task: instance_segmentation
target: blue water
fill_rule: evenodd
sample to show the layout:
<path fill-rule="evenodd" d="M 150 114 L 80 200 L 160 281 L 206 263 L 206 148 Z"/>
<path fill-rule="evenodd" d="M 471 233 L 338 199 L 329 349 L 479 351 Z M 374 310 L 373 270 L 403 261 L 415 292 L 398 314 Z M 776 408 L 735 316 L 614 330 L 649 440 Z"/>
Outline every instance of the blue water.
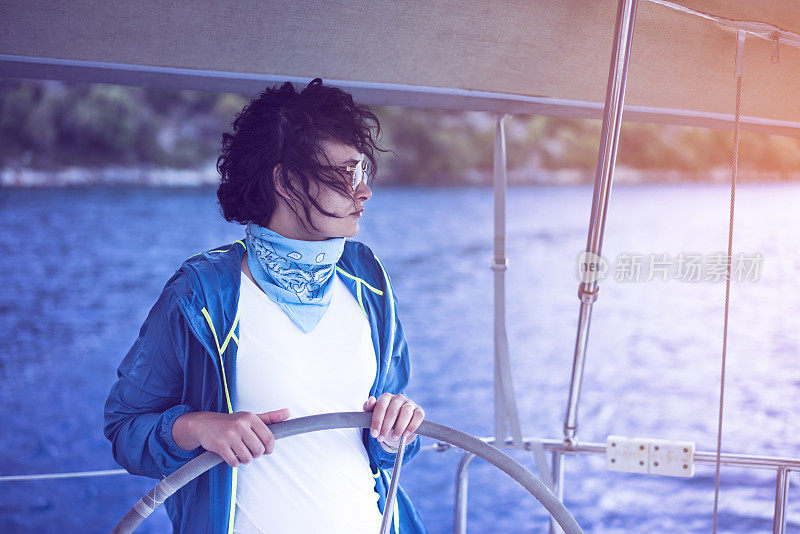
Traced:
<path fill-rule="evenodd" d="M 0 474 L 20 474 L 117 468 L 102 432 L 103 405 L 117 368 L 166 280 L 187 256 L 241 238 L 243 228 L 224 222 L 217 212 L 213 189 L 82 188 L 78 189 L 0 191 L 0 250 L 4 272 L 0 289 Z M 480 436 L 492 433 L 492 192 L 488 188 L 379 189 L 368 203 L 358 239 L 372 247 L 392 275 L 412 356 L 413 373 L 408 395 L 425 407 L 428 418 Z M 579 439 L 603 443 L 608 433 L 695 441 L 699 450 L 715 450 L 725 285 L 720 282 L 617 282 L 613 274 L 603 282 L 594 312 L 579 414 Z M 723 450 L 800 457 L 798 394 L 800 390 L 800 293 L 796 290 L 800 268 L 800 186 L 776 184 L 738 188 L 734 251 L 763 254 L 759 280 L 731 284 Z M 590 187 L 510 188 L 508 222 L 508 329 L 515 386 L 525 435 L 561 438 L 578 313 L 576 259 L 585 244 L 591 197 Z M 714 466 L 698 466 L 691 480 L 605 472 L 603 457 L 566 457 L 566 504 L 587 533 L 711 532 L 714 494 Z M 728 189 L 723 186 L 619 186 L 611 202 L 603 255 L 612 261 L 619 253 L 664 254 L 724 252 L 727 246 Z M 0 532 L 107 532 L 155 481 L 133 475 L 85 479 L 0 483 Z M 477 460 L 470 471 L 469 532 L 546 532 L 546 512 L 533 498 L 500 472 Z M 724 532 L 771 532 L 774 472 L 723 468 L 721 481 L 719 527 Z M 432 533 L 452 532 L 453 483 L 458 453 L 423 452 L 403 471 L 403 481 Z M 800 532 L 800 493 L 791 489 L 788 532 Z M 169 532 L 163 507 L 142 525 L 140 532 Z M 532 468 L 532 457 L 514 451 L 515 457 Z"/>

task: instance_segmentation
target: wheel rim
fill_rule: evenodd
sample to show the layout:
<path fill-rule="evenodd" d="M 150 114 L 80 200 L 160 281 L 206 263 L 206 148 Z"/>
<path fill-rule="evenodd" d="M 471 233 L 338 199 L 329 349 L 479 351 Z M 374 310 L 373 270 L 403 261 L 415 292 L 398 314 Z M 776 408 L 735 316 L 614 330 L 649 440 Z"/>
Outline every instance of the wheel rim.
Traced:
<path fill-rule="evenodd" d="M 573 516 L 545 484 L 518 462 L 497 448 L 470 435 L 447 426 L 424 420 L 417 430 L 417 434 L 448 443 L 480 457 L 504 472 L 521 485 L 536 498 L 567 534 L 584 534 Z M 223 461 L 216 453 L 206 451 L 182 466 L 143 496 L 116 526 L 112 534 L 129 534 L 166 499 L 184 485 Z M 323 430 L 351 428 L 370 428 L 372 414 L 367 412 L 338 412 L 298 418 L 268 425 L 276 440 L 296 435 Z"/>

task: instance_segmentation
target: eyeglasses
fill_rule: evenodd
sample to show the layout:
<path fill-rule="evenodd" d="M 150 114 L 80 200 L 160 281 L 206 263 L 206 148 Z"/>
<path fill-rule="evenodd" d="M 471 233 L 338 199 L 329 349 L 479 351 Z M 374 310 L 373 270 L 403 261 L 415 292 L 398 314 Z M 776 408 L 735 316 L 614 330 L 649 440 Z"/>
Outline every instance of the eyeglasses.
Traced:
<path fill-rule="evenodd" d="M 364 168 L 364 160 L 358 162 L 355 166 L 333 166 L 332 168 L 349 173 L 351 177 L 351 184 L 354 191 L 362 182 L 366 183 L 369 178 L 369 170 Z"/>

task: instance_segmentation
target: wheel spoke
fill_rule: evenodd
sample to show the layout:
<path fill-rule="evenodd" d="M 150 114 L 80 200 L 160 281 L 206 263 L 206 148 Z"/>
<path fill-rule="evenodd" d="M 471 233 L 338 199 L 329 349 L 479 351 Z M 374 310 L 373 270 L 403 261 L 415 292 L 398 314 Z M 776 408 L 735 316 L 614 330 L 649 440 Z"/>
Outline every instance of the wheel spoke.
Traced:
<path fill-rule="evenodd" d="M 388 534 L 392 518 L 394 501 L 396 497 L 397 488 L 403 461 L 406 443 L 406 436 L 402 434 L 396 455 L 392 476 L 385 503 L 380 534 Z"/>

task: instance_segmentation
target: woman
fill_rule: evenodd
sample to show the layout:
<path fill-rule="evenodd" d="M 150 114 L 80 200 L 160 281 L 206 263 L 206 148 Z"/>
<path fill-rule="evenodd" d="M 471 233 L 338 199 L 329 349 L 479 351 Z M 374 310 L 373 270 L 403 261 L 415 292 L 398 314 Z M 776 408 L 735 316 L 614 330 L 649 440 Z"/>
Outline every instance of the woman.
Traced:
<path fill-rule="evenodd" d="M 224 219 L 245 225 L 245 239 L 188 258 L 167 282 L 120 367 L 105 407 L 105 436 L 111 441 L 115 460 L 133 474 L 162 478 L 207 449 L 226 460 L 177 492 L 165 504 L 175 532 L 286 533 L 328 532 L 377 533 L 400 435 L 407 436 L 404 463 L 419 451 L 417 431 L 425 412 L 402 394 L 410 373 L 407 345 L 396 311 L 397 301 L 385 268 L 366 245 L 346 239 L 357 235 L 364 204 L 372 194 L 367 182 L 376 167 L 378 120 L 368 107 L 355 104 L 349 94 L 314 80 L 298 94 L 290 82 L 263 92 L 235 118 L 232 134 L 223 134 L 222 153 L 217 164 L 222 179 L 217 194 Z M 289 437 L 276 444 L 267 426 L 290 417 L 361 409 L 372 412 L 371 428 L 330 430 Z M 399 490 L 393 532 L 425 532 L 422 521 L 403 491 Z M 252 461 L 265 453 L 271 457 Z"/>

